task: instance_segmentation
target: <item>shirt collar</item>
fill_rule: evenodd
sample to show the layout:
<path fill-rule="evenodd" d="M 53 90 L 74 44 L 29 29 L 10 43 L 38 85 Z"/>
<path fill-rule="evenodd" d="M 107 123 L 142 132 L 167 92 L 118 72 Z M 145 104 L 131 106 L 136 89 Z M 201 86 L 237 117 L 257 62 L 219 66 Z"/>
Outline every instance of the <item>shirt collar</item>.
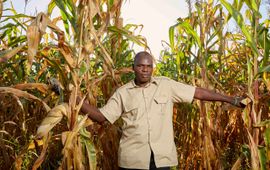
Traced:
<path fill-rule="evenodd" d="M 148 87 L 150 84 L 154 84 L 158 85 L 158 82 L 156 78 L 152 76 L 149 83 L 144 87 Z M 128 86 L 129 89 L 141 87 L 135 84 L 135 80 L 132 80 L 130 83 L 129 88 Z"/>

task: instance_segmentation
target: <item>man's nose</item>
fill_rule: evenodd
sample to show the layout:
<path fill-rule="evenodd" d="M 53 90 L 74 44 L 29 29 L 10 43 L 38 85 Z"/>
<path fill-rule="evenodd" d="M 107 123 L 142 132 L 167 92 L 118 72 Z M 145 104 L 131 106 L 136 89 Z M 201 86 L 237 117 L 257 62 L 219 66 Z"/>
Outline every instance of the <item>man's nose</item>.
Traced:
<path fill-rule="evenodd" d="M 145 72 L 148 71 L 148 67 L 147 66 L 143 66 L 142 72 L 143 71 Z"/>

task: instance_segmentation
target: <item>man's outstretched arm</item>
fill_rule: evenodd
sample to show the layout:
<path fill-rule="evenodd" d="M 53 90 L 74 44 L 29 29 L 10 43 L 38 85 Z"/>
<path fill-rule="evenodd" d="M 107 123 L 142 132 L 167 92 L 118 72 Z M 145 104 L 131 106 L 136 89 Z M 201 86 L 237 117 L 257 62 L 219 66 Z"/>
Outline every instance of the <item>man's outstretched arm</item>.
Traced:
<path fill-rule="evenodd" d="M 94 106 L 93 106 L 88 103 L 84 101 L 83 103 L 80 111 L 84 113 L 85 114 L 87 114 L 90 119 L 97 122 L 101 123 L 105 121 L 106 119 L 103 114 L 99 111 L 99 109 Z M 78 102 L 81 100 L 77 98 L 77 102 Z"/>
<path fill-rule="evenodd" d="M 245 107 L 245 105 L 240 102 L 243 100 L 243 97 L 235 97 L 223 95 L 219 93 L 213 92 L 215 91 L 210 91 L 210 90 L 198 87 L 196 87 L 194 97 L 195 99 L 209 101 L 217 101 L 226 102 L 234 105 L 238 107 Z"/>

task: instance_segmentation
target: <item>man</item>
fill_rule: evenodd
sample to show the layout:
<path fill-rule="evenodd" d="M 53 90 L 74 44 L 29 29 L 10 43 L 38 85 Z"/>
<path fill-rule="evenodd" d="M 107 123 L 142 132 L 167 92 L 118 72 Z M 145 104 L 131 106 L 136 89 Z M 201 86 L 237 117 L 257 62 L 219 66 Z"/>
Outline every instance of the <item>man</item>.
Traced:
<path fill-rule="evenodd" d="M 120 169 L 153 169 L 168 170 L 173 166 L 177 165 L 177 154 L 174 139 L 172 119 L 173 109 L 173 103 L 178 102 L 184 102 L 191 103 L 195 97 L 195 99 L 210 101 L 220 101 L 230 103 L 239 107 L 241 107 L 240 98 L 227 96 L 210 91 L 209 90 L 180 83 L 165 77 L 152 77 L 153 67 L 153 57 L 147 52 L 143 51 L 138 53 L 135 57 L 133 69 L 135 73 L 135 79 L 119 88 L 115 92 L 104 107 L 98 109 L 84 102 L 81 111 L 88 114 L 91 119 L 98 122 L 102 122 L 106 120 L 113 124 L 117 119 L 121 117 L 123 121 L 122 132 L 122 136 L 120 142 L 118 156 L 119 154 L 119 163 Z"/>

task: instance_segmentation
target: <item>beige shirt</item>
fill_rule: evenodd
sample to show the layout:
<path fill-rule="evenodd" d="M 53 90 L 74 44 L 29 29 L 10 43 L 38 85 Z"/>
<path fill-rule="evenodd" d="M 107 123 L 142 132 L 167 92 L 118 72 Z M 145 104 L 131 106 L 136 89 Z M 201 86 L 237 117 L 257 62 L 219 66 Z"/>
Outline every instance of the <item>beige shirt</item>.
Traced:
<path fill-rule="evenodd" d="M 120 142 L 118 155 L 119 157 L 119 166 L 123 168 L 149 169 L 151 150 L 153 150 L 155 162 L 157 167 L 174 166 L 178 164 L 177 155 L 174 138 L 172 118 L 173 110 L 173 103 L 178 102 L 192 102 L 195 91 L 195 87 L 181 83 L 165 77 L 152 77 L 150 83 L 145 87 L 140 87 L 135 85 L 134 81 L 129 82 L 118 89 L 108 101 L 106 105 L 102 108 L 100 110 L 109 122 L 114 123 L 117 119 L 121 117 L 123 121 L 122 131 L 123 130 Z"/>

